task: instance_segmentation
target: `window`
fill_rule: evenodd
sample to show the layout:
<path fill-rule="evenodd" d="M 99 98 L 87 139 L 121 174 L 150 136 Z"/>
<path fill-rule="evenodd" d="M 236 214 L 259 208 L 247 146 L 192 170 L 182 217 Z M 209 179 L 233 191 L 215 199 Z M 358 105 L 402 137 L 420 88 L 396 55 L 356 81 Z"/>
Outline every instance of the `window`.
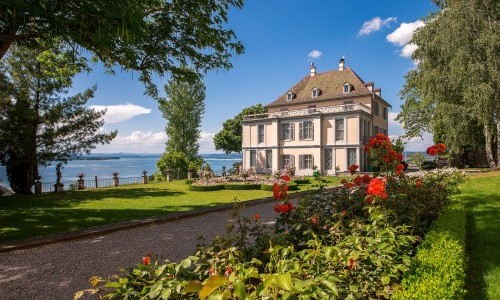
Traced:
<path fill-rule="evenodd" d="M 299 123 L 299 140 L 313 140 L 314 138 L 314 131 L 313 122 L 311 121 L 306 121 Z"/>
<path fill-rule="evenodd" d="M 351 89 L 351 85 L 347 83 L 345 85 L 344 83 L 343 89 L 343 93 L 349 93 Z"/>
<path fill-rule="evenodd" d="M 313 156 L 311 155 L 299 155 L 299 169 L 312 169 L 313 165 Z"/>
<path fill-rule="evenodd" d="M 356 149 L 354 148 L 348 148 L 347 150 L 347 154 L 348 166 L 352 165 L 353 164 L 357 164 L 357 158 Z"/>
<path fill-rule="evenodd" d="M 374 135 L 378 134 L 380 129 L 379 128 L 378 126 L 374 126 L 374 134 L 372 135 Z"/>
<path fill-rule="evenodd" d="M 257 155 L 256 150 L 250 150 L 250 167 L 254 167 L 255 169 L 257 160 Z"/>
<path fill-rule="evenodd" d="M 266 150 L 266 168 L 272 168 L 272 150 Z"/>
<path fill-rule="evenodd" d="M 335 139 L 336 141 L 340 141 L 344 140 L 344 119 L 336 119 L 335 122 Z"/>
<path fill-rule="evenodd" d="M 379 105 L 377 101 L 374 101 L 373 112 L 373 113 L 375 116 L 379 116 Z"/>
<path fill-rule="evenodd" d="M 387 107 L 383 107 L 383 117 L 386 121 L 388 117 L 388 109 Z"/>
<path fill-rule="evenodd" d="M 382 133 L 387 136 L 387 130 L 386 129 L 382 129 Z"/>
<path fill-rule="evenodd" d="M 294 97 L 295 96 L 294 93 L 290 92 L 288 92 L 287 95 L 287 101 L 291 101 Z"/>
<path fill-rule="evenodd" d="M 258 125 L 258 143 L 264 143 L 264 125 Z"/>
<path fill-rule="evenodd" d="M 326 148 L 328 149 L 324 149 L 324 168 L 327 170 L 331 170 L 333 165 L 332 160 L 332 149 L 330 148 Z"/>
<path fill-rule="evenodd" d="M 281 156 L 282 164 L 282 168 L 290 167 L 294 167 L 295 166 L 294 161 L 294 156 L 292 155 L 283 155 Z"/>
<path fill-rule="evenodd" d="M 282 123 L 282 139 L 285 140 L 294 140 L 294 123 Z"/>
<path fill-rule="evenodd" d="M 312 93 L 312 98 L 315 98 L 319 96 L 320 94 L 320 89 L 316 88 L 313 88 Z"/>

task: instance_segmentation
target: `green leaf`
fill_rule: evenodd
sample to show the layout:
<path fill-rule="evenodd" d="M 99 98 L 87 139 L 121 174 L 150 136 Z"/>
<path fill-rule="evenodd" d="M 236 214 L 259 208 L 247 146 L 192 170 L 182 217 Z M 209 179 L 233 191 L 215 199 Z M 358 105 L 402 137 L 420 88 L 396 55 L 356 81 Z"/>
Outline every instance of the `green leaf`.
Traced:
<path fill-rule="evenodd" d="M 162 266 L 155 270 L 155 276 L 158 277 L 163 273 L 166 267 L 166 265 L 162 265 Z"/>
<path fill-rule="evenodd" d="M 161 299 L 164 300 L 168 300 L 170 297 L 172 290 L 169 288 L 167 288 L 163 290 L 161 294 Z"/>
<path fill-rule="evenodd" d="M 382 284 L 387 285 L 390 283 L 390 277 L 388 276 L 383 276 L 381 279 Z"/>
<path fill-rule="evenodd" d="M 280 287 L 281 288 L 287 291 L 291 291 L 293 288 L 291 275 L 288 271 L 287 273 L 282 275 L 278 275 L 278 283 Z"/>
<path fill-rule="evenodd" d="M 158 296 L 162 290 L 162 286 L 161 282 L 152 286 L 150 291 L 148 295 L 149 298 L 154 298 L 158 297 Z"/>
<path fill-rule="evenodd" d="M 237 280 L 234 284 L 234 294 L 236 298 L 241 300 L 245 300 L 246 296 L 247 296 L 246 291 L 245 283 L 241 280 Z"/>
<path fill-rule="evenodd" d="M 104 286 L 107 288 L 118 288 L 122 286 L 123 285 L 119 282 L 112 282 L 108 283 Z"/>
<path fill-rule="evenodd" d="M 358 292 L 359 288 L 358 285 L 350 285 L 349 287 L 350 291 L 354 292 L 354 293 Z"/>
<path fill-rule="evenodd" d="M 182 260 L 180 264 L 183 268 L 188 268 L 190 267 L 192 262 L 191 261 L 189 258 L 185 258 L 187 259 Z"/>
<path fill-rule="evenodd" d="M 196 293 L 200 291 L 203 287 L 202 283 L 201 282 L 197 280 L 192 280 L 194 281 L 190 281 L 184 288 L 184 292 L 187 293 Z"/>
<path fill-rule="evenodd" d="M 336 296 L 338 296 L 338 290 L 335 283 L 327 280 L 321 280 L 321 283 L 331 291 Z"/>
<path fill-rule="evenodd" d="M 200 300 L 204 300 L 216 290 L 221 286 L 227 283 L 227 279 L 224 277 L 219 275 L 215 275 L 208 278 L 199 293 Z"/>

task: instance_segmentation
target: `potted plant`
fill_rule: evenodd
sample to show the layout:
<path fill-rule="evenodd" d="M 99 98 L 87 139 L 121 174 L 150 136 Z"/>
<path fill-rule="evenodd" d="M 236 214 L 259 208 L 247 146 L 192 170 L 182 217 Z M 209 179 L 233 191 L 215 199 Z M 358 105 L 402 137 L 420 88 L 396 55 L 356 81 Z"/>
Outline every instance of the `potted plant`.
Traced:
<path fill-rule="evenodd" d="M 318 167 L 314 165 L 312 168 L 313 170 L 313 175 L 314 177 L 318 177 L 319 175 L 319 170 L 317 170 Z"/>
<path fill-rule="evenodd" d="M 340 171 L 340 167 L 341 166 L 337 165 L 335 167 L 335 176 L 338 176 L 338 174 Z"/>

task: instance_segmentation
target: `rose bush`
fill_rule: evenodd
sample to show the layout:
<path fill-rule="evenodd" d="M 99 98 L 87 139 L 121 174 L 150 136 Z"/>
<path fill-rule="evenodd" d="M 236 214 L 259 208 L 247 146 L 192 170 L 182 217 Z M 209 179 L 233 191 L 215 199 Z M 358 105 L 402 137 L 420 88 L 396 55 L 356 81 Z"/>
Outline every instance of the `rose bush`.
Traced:
<path fill-rule="evenodd" d="M 438 215 L 450 194 L 455 191 L 462 178 L 456 171 L 419 173 L 413 178 L 397 172 L 401 161 L 400 154 L 385 136 L 377 135 L 369 144 L 370 155 L 377 155 L 386 177 L 360 175 L 349 181 L 344 180 L 341 186 L 329 191 L 321 190 L 313 196 L 300 201 L 295 207 L 288 197 L 289 174 L 285 173 L 276 178 L 273 187 L 277 217 L 274 229 L 260 223 L 260 214 L 245 218 L 239 215 L 240 204 L 236 204 L 234 216 L 235 222 L 228 225 L 228 235 L 224 238 L 218 238 L 210 245 L 200 244 L 195 254 L 177 263 L 168 261 L 160 262 L 148 255 L 134 268 L 107 280 L 95 277 L 92 281 L 93 287 L 85 292 L 103 294 L 106 299 L 310 299 L 387 299 L 401 288 L 400 280 L 409 267 L 413 253 L 432 222 Z M 83 291 L 74 296 L 82 296 Z"/>

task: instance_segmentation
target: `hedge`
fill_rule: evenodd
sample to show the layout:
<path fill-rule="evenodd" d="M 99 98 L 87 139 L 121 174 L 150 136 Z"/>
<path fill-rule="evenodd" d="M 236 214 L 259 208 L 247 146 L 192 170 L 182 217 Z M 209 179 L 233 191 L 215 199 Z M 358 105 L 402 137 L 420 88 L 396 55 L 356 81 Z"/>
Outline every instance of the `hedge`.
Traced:
<path fill-rule="evenodd" d="M 296 183 L 299 184 L 309 184 L 311 183 L 309 179 L 296 179 L 292 181 Z"/>
<path fill-rule="evenodd" d="M 189 190 L 192 191 L 215 191 L 224 189 L 224 185 L 220 184 L 221 185 L 189 185 Z"/>
<path fill-rule="evenodd" d="M 433 224 L 429 233 L 425 236 L 424 241 L 418 248 L 416 255 L 413 260 L 409 270 L 403 276 L 402 285 L 402 289 L 394 293 L 391 298 L 396 300 L 407 299 L 439 299 L 443 300 L 452 299 L 463 299 L 465 292 L 464 288 L 465 278 L 465 258 L 466 218 L 463 203 L 454 200 L 446 206 L 442 213 Z"/>
<path fill-rule="evenodd" d="M 189 184 L 188 185 L 192 184 L 198 180 L 196 179 L 185 179 L 185 184 Z"/>
<path fill-rule="evenodd" d="M 259 184 L 225 184 L 224 187 L 227 190 L 259 190 L 261 187 L 261 185 Z"/>
<path fill-rule="evenodd" d="M 289 190 L 292 191 L 298 190 L 298 184 L 295 182 L 291 182 L 293 181 L 289 182 L 288 187 Z M 261 190 L 268 191 L 273 191 L 273 185 L 263 184 L 260 187 Z"/>

